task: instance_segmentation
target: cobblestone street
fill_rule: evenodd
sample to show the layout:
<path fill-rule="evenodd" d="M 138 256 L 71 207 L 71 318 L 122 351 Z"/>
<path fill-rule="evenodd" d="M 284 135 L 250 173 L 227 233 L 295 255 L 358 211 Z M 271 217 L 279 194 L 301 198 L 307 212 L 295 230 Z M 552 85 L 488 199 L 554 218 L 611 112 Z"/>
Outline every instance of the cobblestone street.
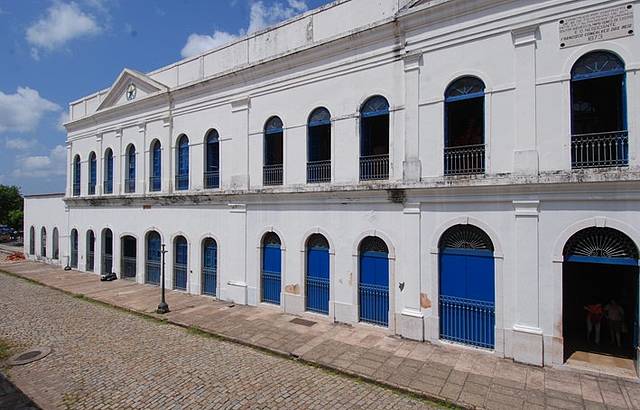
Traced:
<path fill-rule="evenodd" d="M 46 358 L 28 365 L 10 368 L 9 375 L 12 381 L 43 408 L 288 408 L 428 408 L 428 403 L 376 386 L 231 343 L 200 335 L 176 326 L 160 323 L 77 298 L 0 273 L 0 337 L 17 346 L 24 348 L 40 345 L 50 346 L 54 351 Z"/>

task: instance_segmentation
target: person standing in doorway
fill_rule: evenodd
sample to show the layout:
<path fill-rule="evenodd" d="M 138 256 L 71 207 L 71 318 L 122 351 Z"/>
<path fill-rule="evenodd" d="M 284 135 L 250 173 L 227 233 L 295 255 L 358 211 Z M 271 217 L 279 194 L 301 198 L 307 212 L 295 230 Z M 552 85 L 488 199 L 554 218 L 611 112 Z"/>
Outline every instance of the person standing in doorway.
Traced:
<path fill-rule="evenodd" d="M 594 333 L 594 340 L 597 345 L 601 344 L 600 343 L 600 335 L 601 325 L 603 314 L 603 309 L 602 304 L 598 303 L 584 306 L 584 308 L 587 312 L 586 320 L 587 328 L 587 342 L 590 342 L 592 330 Z"/>
<path fill-rule="evenodd" d="M 624 309 L 617 303 L 615 299 L 612 299 L 609 304 L 606 305 L 604 310 L 608 321 L 610 336 L 610 340 L 613 345 L 615 339 L 616 346 L 621 348 L 621 335 L 623 327 L 624 317 Z"/>

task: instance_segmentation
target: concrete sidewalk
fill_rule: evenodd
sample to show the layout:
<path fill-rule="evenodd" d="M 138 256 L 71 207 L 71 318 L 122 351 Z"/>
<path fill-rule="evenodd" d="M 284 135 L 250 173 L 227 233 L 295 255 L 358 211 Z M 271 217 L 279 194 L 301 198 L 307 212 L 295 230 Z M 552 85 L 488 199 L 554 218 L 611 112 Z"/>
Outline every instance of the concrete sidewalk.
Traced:
<path fill-rule="evenodd" d="M 266 307 L 233 306 L 207 297 L 190 295 L 181 292 L 167 291 L 167 300 L 172 312 L 161 317 L 179 326 L 196 327 L 204 331 L 240 343 L 295 357 L 301 360 L 387 385 L 466 407 L 484 407 L 493 409 L 542 408 L 640 408 L 640 384 L 635 380 L 586 373 L 566 368 L 540 368 L 517 364 L 510 360 L 497 358 L 490 354 L 456 346 L 440 345 L 403 340 L 372 327 L 364 326 L 353 327 L 330 323 L 320 316 L 305 315 L 304 320 Z M 17 262 L 13 263 L 0 263 L 0 270 L 33 280 L 48 286 L 150 316 L 159 317 L 154 311 L 158 304 L 159 288 L 127 281 L 100 282 L 98 276 L 71 271 L 35 262 Z"/>

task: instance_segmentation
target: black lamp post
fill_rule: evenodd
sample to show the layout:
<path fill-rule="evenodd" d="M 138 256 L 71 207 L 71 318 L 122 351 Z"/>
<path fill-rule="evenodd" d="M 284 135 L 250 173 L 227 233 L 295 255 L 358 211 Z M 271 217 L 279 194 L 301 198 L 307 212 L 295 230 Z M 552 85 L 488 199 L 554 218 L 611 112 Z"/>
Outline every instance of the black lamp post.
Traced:
<path fill-rule="evenodd" d="M 169 307 L 165 300 L 165 255 L 168 251 L 165 250 L 165 244 L 162 244 L 162 249 L 160 252 L 162 256 L 162 263 L 161 286 L 161 301 L 156 311 L 159 314 L 165 314 L 170 312 Z"/>

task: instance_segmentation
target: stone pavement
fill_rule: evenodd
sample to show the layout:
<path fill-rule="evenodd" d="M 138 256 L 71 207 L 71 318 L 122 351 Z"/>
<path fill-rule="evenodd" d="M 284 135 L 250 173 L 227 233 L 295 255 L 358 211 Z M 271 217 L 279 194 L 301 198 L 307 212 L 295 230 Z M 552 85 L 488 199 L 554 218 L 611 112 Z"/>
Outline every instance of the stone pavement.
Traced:
<path fill-rule="evenodd" d="M 38 408 L 33 402 L 18 389 L 0 373 L 0 409 L 25 410 L 37 410 Z"/>
<path fill-rule="evenodd" d="M 540 368 L 517 364 L 511 360 L 498 358 L 490 354 L 456 346 L 440 345 L 403 340 L 376 328 L 365 326 L 352 327 L 330 323 L 315 315 L 305 315 L 304 319 L 316 322 L 310 327 L 291 322 L 295 317 L 267 307 L 234 306 L 205 297 L 170 291 L 167 298 L 172 311 L 164 317 L 170 322 L 187 327 L 195 327 L 230 340 L 298 358 L 305 361 L 387 385 L 467 407 L 496 408 L 640 408 L 640 385 L 638 381 L 582 372 L 567 368 Z M 151 316 L 158 302 L 158 288 L 122 280 L 102 284 L 96 275 L 64 271 L 58 268 L 31 262 L 19 262 L 10 264 L 0 264 L 0 269 L 69 292 Z"/>

